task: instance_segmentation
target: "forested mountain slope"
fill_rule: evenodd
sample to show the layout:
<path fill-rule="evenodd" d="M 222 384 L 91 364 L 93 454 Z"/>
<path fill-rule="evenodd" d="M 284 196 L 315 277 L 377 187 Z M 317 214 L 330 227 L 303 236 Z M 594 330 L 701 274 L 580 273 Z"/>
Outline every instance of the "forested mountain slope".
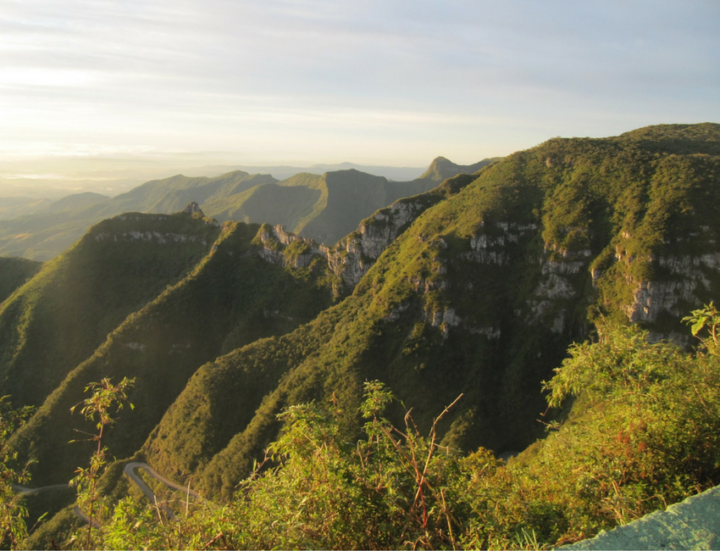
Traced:
<path fill-rule="evenodd" d="M 73 301 L 75 310 L 82 308 L 86 314 L 77 317 L 88 325 L 81 330 L 73 319 L 56 319 L 47 311 L 30 312 L 30 317 L 39 323 L 69 326 L 64 334 L 49 342 L 32 342 L 33 362 L 26 361 L 21 368 L 11 364 L 7 374 L 7 388 L 19 404 L 42 402 L 51 384 L 56 388 L 27 426 L 16 436 L 15 445 L 26 454 L 40 460 L 35 480 L 49 482 L 71 476 L 74 467 L 88 452 L 81 443 L 67 448 L 66 443 L 73 438 L 74 429 L 84 425 L 78 416 L 72 417 L 69 409 L 82 398 L 83 389 L 88 382 L 104 377 L 137 377 L 133 397 L 136 409 L 124 416 L 108 442 L 114 454 L 123 455 L 138 449 L 197 368 L 204 363 L 250 342 L 286 332 L 311 319 L 332 302 L 330 286 L 325 269 L 313 270 L 313 266 L 284 269 L 266 261 L 256 251 L 261 247 L 254 242 L 260 226 L 229 222 L 221 228 L 200 218 L 181 213 L 169 216 L 130 214 L 96 225 L 72 252 L 91 256 L 90 245 L 101 244 L 105 258 L 115 255 L 120 258 L 126 257 L 124 237 L 129 234 L 160 258 L 181 256 L 170 233 L 161 233 L 172 222 L 183 222 L 201 233 L 206 225 L 213 230 L 194 256 L 186 255 L 183 272 L 170 281 L 154 277 L 154 294 L 145 298 L 145 303 L 133 309 L 128 289 L 113 289 L 112 281 L 122 281 L 133 287 L 143 282 L 129 280 L 106 263 L 104 292 L 123 305 L 99 303 L 94 293 L 77 290 L 75 296 L 61 295 L 65 301 Z M 73 342 L 70 330 L 87 335 L 87 347 L 74 346 L 75 355 L 60 364 L 51 358 L 60 356 L 56 342 Z M 109 326 L 99 343 L 90 342 L 91 328 Z M 115 325 L 92 319 L 95 312 L 120 321 Z M 71 315 L 70 303 L 56 309 L 58 315 Z M 127 225 L 145 228 L 146 232 L 127 231 Z M 76 269 L 84 269 L 70 258 L 65 262 Z M 27 381 L 41 379 L 44 385 L 30 385 Z M 148 255 L 139 256 L 147 269 Z M 112 226 L 112 222 L 124 222 L 121 228 Z M 185 242 L 191 241 L 191 234 L 185 233 Z M 86 280 L 85 289 L 93 282 Z"/>
<path fill-rule="evenodd" d="M 242 172 L 235 172 L 214 178 L 177 176 L 161 180 L 150 181 L 124 194 L 111 198 L 92 193 L 77 194 L 66 197 L 52 204 L 43 212 L 10 220 L 0 221 L 0 254 L 47 260 L 57 256 L 81 237 L 90 226 L 106 218 L 125 212 L 148 212 L 169 214 L 180 210 L 191 201 L 200 202 L 212 196 L 221 197 L 242 191 L 265 182 L 276 182 L 270 175 L 252 175 Z"/>
<path fill-rule="evenodd" d="M 64 379 L 69 372 L 90 355 L 127 316 L 141 308 L 190 269 L 205 255 L 220 232 L 216 223 L 184 214 L 172 216 L 130 213 L 98 224 L 65 254 L 45 264 L 40 272 L 0 306 L 0 378 L 4 394 L 9 394 L 16 405 L 41 405 L 45 399 Z"/>
<path fill-rule="evenodd" d="M 539 432 L 538 414 L 544 407 L 539 385 L 561 361 L 570 342 L 584 337 L 596 316 L 640 322 L 657 335 L 681 339 L 688 333 L 679 324 L 680 315 L 718 295 L 720 195 L 717 124 L 698 127 L 671 126 L 654 129 L 663 139 L 644 140 L 647 130 L 608 139 L 554 139 L 534 149 L 514 155 L 481 171 L 476 179 L 458 193 L 425 210 L 384 253 L 347 300 L 319 316 L 312 327 L 284 336 L 267 351 L 268 343 L 253 344 L 202 368 L 187 386 L 145 448 L 151 462 L 180 478 L 195 474 L 195 483 L 209 493 L 230 492 L 277 430 L 276 412 L 288 404 L 334 398 L 347 417 L 345 427 L 352 433 L 363 380 L 379 378 L 390 385 L 409 408 L 413 406 L 420 427 L 462 392 L 464 396 L 445 426 L 446 442 L 467 449 L 482 445 L 498 451 L 524 448 Z M 254 373 L 282 365 L 287 373 L 250 421 L 233 400 L 234 390 L 251 383 Z M 205 449 L 187 450 L 187 434 L 218 435 Z M 185 424 L 183 412 L 196 411 L 200 402 L 212 402 L 216 411 Z M 295 361 L 276 360 L 276 346 L 285 351 L 305 350 Z M 233 419 L 238 431 L 231 438 Z"/>
<path fill-rule="evenodd" d="M 42 263 L 21 258 L 11 257 L 0 257 L 0 304 L 2 304 L 9 295 L 33 276 L 37 273 L 42 266 Z"/>

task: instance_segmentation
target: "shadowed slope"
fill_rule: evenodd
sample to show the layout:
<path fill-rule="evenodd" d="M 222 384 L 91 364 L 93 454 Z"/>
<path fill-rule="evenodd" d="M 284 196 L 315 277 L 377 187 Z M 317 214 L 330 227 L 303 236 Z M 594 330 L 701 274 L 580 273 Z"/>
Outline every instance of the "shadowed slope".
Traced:
<path fill-rule="evenodd" d="M 0 305 L 18 288 L 37 273 L 42 266 L 42 263 L 21 258 L 11 257 L 0 257 Z"/>
<path fill-rule="evenodd" d="M 241 193 L 211 201 L 203 206 L 205 210 L 220 221 L 233 220 L 260 223 L 280 224 L 290 228 L 296 227 L 303 218 L 311 214 L 321 195 L 321 191 L 303 186 L 291 187 L 282 187 L 276 184 L 265 184 L 250 189 Z"/>
<path fill-rule="evenodd" d="M 69 408 L 83 398 L 83 389 L 89 382 L 108 377 L 118 380 L 126 376 L 138 379 L 129 398 L 137 408 L 124 413 L 104 442 L 115 456 L 128 456 L 139 448 L 198 367 L 220 355 L 263 337 L 284 333 L 311 319 L 330 304 L 331 292 L 325 281 L 325 271 L 321 262 L 302 268 L 283 268 L 267 262 L 259 254 L 262 248 L 255 239 L 260 226 L 228 222 L 213 245 L 208 244 L 207 253 L 184 278 L 169 286 L 158 296 L 130 315 L 115 329 L 110 331 L 105 341 L 69 374 L 28 423 L 12 440 L 24 457 L 37 458 L 38 464 L 33 479 L 37 485 L 68 480 L 77 466 L 89 455 L 90 447 L 86 444 L 66 445 L 74 437 L 73 426 L 90 432 L 90 428 L 79 416 L 71 417 Z M 114 242 L 114 234 L 106 232 L 106 241 Z"/>
<path fill-rule="evenodd" d="M 179 278 L 205 254 L 221 230 L 216 226 L 184 214 L 172 215 L 146 215 L 134 213 L 117 217 L 96 225 L 68 252 L 45 265 L 37 275 L 0 306 L 0 379 L 4 394 L 10 394 L 15 405 L 40 405 L 74 367 L 89 356 L 128 315 L 159 294 L 166 286 Z"/>

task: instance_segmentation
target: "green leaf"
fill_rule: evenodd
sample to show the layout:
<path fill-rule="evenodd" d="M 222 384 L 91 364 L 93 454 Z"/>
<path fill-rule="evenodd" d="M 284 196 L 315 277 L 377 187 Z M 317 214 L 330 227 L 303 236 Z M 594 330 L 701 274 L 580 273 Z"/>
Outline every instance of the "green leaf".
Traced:
<path fill-rule="evenodd" d="M 698 333 L 704 328 L 707 317 L 703 317 L 692 325 L 691 330 L 693 336 L 697 336 Z"/>

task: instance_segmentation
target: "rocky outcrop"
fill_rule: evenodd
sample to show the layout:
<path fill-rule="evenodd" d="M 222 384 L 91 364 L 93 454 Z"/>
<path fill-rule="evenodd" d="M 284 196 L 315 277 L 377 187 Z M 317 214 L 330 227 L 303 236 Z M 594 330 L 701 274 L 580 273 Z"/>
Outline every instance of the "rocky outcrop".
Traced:
<path fill-rule="evenodd" d="M 435 202 L 431 200 L 425 195 L 400 200 L 388 207 L 380 210 L 362 222 L 356 231 L 344 238 L 333 247 L 318 244 L 313 240 L 289 232 L 281 225 L 273 226 L 265 223 L 258 234 L 259 243 L 262 247 L 259 251 L 260 256 L 266 260 L 278 265 L 298 268 L 307 267 L 319 256 L 327 263 L 328 270 L 337 277 L 338 284 L 335 291 L 336 295 L 343 295 L 352 291 L 385 250 L 406 228 L 414 220 Z M 437 283 L 423 281 L 413 282 L 418 289 L 422 287 L 427 292 L 433 289 Z M 438 244 L 447 247 L 445 243 Z"/>
<path fill-rule="evenodd" d="M 587 269 L 592 252 L 584 249 L 576 251 L 558 251 L 550 247 L 546 246 L 544 251 L 553 250 L 552 259 L 546 256 L 541 261 L 541 275 L 539 283 L 527 301 L 530 311 L 526 321 L 531 322 L 536 322 L 544 316 L 553 316 L 548 321 L 548 326 L 553 333 L 560 334 L 565 330 L 567 301 L 578 297 L 578 293 L 576 289 L 577 282 L 571 281 Z"/>
<path fill-rule="evenodd" d="M 537 231 L 537 224 L 521 224 L 506 222 L 499 222 L 486 227 L 484 221 L 479 223 L 479 230 L 470 240 L 471 251 L 463 253 L 463 258 L 483 264 L 507 265 L 510 261 L 510 257 L 505 246 L 517 242 L 529 232 Z"/>
<path fill-rule="evenodd" d="M 618 242 L 615 246 L 614 260 L 623 266 L 627 283 L 631 286 L 632 300 L 621 308 L 631 323 L 654 324 L 664 314 L 677 318 L 687 314 L 690 307 L 698 307 L 712 295 L 712 283 L 711 278 L 720 275 L 720 252 L 716 252 L 715 240 L 707 238 L 708 226 L 700 226 L 700 231 L 690 232 L 686 235 L 674 235 L 672 241 L 678 243 L 686 240 L 693 241 L 695 254 L 678 254 L 677 246 L 670 249 L 666 247 L 651 254 L 632 254 L 627 251 L 627 242 L 634 238 L 627 230 L 620 233 Z M 632 274 L 632 267 L 637 263 L 643 263 L 649 268 L 648 272 L 653 274 L 652 278 L 640 278 Z M 593 281 L 597 280 L 603 275 L 599 272 L 593 274 Z M 671 337 L 673 335 L 656 335 L 660 338 Z M 671 240 L 666 240 L 665 245 L 669 244 Z"/>
<path fill-rule="evenodd" d="M 428 208 L 429 204 L 425 197 L 400 200 L 388 207 L 380 210 L 371 217 L 363 221 L 356 232 L 349 235 L 332 248 L 322 247 L 323 253 L 327 258 L 330 269 L 342 282 L 347 291 L 353 289 L 385 250 L 413 220 Z"/>
<path fill-rule="evenodd" d="M 117 233 L 103 232 L 97 233 L 94 237 L 95 241 L 111 241 L 115 242 L 128 241 L 138 241 L 155 242 L 159 244 L 171 243 L 183 243 L 187 242 L 196 243 L 207 245 L 207 241 L 196 235 L 179 234 L 170 232 L 161 233 L 157 231 L 148 231 L 144 232 L 138 231 L 126 231 Z"/>
<path fill-rule="evenodd" d="M 191 202 L 184 208 L 182 212 L 188 214 L 199 214 L 204 217 L 204 214 L 200 207 L 198 203 L 193 201 L 194 202 Z"/>
<path fill-rule="evenodd" d="M 625 308 L 626 313 L 630 322 L 656 322 L 660 313 L 665 312 L 677 317 L 685 315 L 688 304 L 699 306 L 703 300 L 697 291 L 704 291 L 704 295 L 711 291 L 711 283 L 707 272 L 717 271 L 720 266 L 720 253 L 708 253 L 696 256 L 663 256 L 649 259 L 656 266 L 669 272 L 669 278 L 659 281 L 639 281 L 633 295 L 633 302 Z"/>
<path fill-rule="evenodd" d="M 264 224 L 259 231 L 258 236 L 261 246 L 258 254 L 268 262 L 284 267 L 303 268 L 309 267 L 316 257 L 328 258 L 315 241 L 301 237 L 286 231 L 282 225 L 277 225 L 273 227 L 268 224 Z"/>

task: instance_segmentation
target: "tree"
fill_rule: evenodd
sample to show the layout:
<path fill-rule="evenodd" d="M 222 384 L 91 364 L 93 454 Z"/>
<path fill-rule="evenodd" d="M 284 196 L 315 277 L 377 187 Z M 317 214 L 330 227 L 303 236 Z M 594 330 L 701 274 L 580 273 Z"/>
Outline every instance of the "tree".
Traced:
<path fill-rule="evenodd" d="M 99 500 L 97 488 L 97 482 L 107 463 L 106 458 L 107 448 L 102 446 L 102 439 L 106 428 L 113 424 L 114 420 L 112 415 L 122 409 L 127 397 L 127 393 L 134 383 L 134 379 L 125 378 L 117 385 L 113 385 L 108 377 L 99 382 L 92 382 L 85 387 L 85 392 L 92 392 L 91 396 L 71 408 L 71 413 L 81 406 L 80 412 L 87 420 L 94 422 L 98 433 L 89 435 L 89 440 L 97 443 L 97 448 L 91 459 L 89 468 L 79 468 L 75 471 L 77 475 L 70 483 L 78 488 L 78 505 L 82 511 L 86 511 L 89 520 L 87 530 L 86 549 L 92 549 L 92 530 L 97 517 L 96 505 Z M 129 403 L 130 408 L 133 409 L 133 404 Z"/>

